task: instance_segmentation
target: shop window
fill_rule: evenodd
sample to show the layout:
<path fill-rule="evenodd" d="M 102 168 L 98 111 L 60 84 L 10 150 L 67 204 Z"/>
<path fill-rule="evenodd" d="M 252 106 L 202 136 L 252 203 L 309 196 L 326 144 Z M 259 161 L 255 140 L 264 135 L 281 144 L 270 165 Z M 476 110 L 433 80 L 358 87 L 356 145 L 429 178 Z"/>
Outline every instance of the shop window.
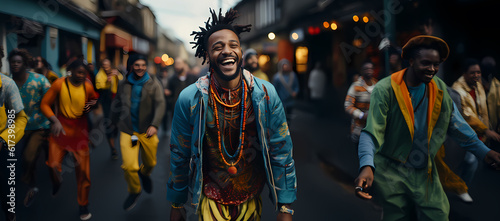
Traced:
<path fill-rule="evenodd" d="M 308 48 L 304 46 L 298 46 L 295 52 L 296 66 L 296 71 L 299 73 L 304 73 L 307 71 L 308 53 Z"/>

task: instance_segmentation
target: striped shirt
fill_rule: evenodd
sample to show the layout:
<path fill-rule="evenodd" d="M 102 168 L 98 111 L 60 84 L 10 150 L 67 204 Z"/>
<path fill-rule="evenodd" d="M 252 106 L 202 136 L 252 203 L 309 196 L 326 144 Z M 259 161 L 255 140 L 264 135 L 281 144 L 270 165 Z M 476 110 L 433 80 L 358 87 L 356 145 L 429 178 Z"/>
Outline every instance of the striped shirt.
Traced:
<path fill-rule="evenodd" d="M 366 126 L 366 120 L 360 119 L 361 114 L 367 114 L 369 109 L 370 99 L 371 93 L 374 87 L 377 80 L 373 78 L 371 79 L 372 83 L 372 86 L 367 85 L 362 76 L 350 86 L 346 97 L 344 105 L 346 113 L 350 115 L 353 119 L 351 125 L 351 133 L 357 137 L 359 137 L 361 130 Z"/>

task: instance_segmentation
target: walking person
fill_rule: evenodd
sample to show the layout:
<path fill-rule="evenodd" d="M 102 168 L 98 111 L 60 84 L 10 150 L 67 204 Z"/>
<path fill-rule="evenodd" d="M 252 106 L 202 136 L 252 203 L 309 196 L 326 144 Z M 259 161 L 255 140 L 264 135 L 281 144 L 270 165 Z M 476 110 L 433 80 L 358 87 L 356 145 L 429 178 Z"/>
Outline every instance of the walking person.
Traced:
<path fill-rule="evenodd" d="M 299 85 L 298 78 L 296 74 L 293 70 L 290 62 L 286 59 L 281 59 L 278 64 L 278 71 L 273 78 L 272 82 L 285 109 L 285 112 L 287 117 L 287 121 L 290 123 L 293 110 L 295 104 L 295 100 L 299 92 Z"/>
<path fill-rule="evenodd" d="M 495 169 L 500 169 L 500 154 L 491 150 L 480 141 L 471 127 L 467 124 L 454 104 L 447 91 L 447 86 L 442 80 L 435 76 L 439 69 L 439 65 L 449 56 L 449 46 L 441 39 L 433 36 L 419 35 L 409 40 L 402 49 L 402 57 L 409 61 L 410 66 L 383 79 L 377 83 L 372 93 L 366 126 L 361 133 L 358 150 L 360 163 L 360 172 L 355 181 L 356 195 L 364 199 L 373 198 L 368 192 L 373 185 L 374 198 L 378 200 L 383 208 L 383 220 L 403 220 L 411 219 L 415 215 L 422 220 L 449 220 L 449 203 L 441 185 L 434 161 L 434 157 L 446 138 L 446 134 L 457 140 L 460 146 L 474 153 L 478 158 L 483 159 Z"/>
<path fill-rule="evenodd" d="M 356 148 L 358 146 L 359 138 L 361 131 L 366 125 L 366 120 L 368 116 L 368 112 L 370 105 L 370 100 L 371 94 L 374 88 L 377 81 L 374 77 L 374 65 L 371 61 L 367 61 L 362 64 L 360 70 L 360 75 L 356 81 L 352 84 L 348 90 L 345 100 L 344 105 L 345 111 L 350 115 L 352 119 L 351 126 L 351 141 L 355 144 Z"/>
<path fill-rule="evenodd" d="M 491 69 L 493 69 L 492 74 L 491 72 L 492 77 L 489 91 L 487 96 L 488 112 L 489 119 L 490 123 L 490 128 L 497 133 L 500 133 L 500 73 L 496 70 L 494 62 L 493 62 Z M 493 141 L 491 145 L 492 149 L 499 150 L 500 142 Z"/>
<path fill-rule="evenodd" d="M 67 72 L 68 76 L 59 79 L 54 82 L 43 98 L 41 104 L 40 108 L 42 112 L 51 122 L 51 134 L 49 138 L 49 153 L 47 164 L 50 169 L 53 186 L 52 195 L 55 196 L 59 192 L 62 182 L 61 171 L 62 173 L 62 161 L 67 154 L 71 155 L 74 161 L 77 181 L 77 199 L 79 207 L 79 216 L 81 220 L 89 220 L 92 216 L 88 209 L 89 201 L 89 193 L 91 184 L 90 177 L 90 159 L 87 115 L 96 104 L 98 98 L 91 82 L 85 79 L 89 71 L 83 60 L 77 59 L 70 63 L 67 68 Z M 57 103 L 57 116 L 51 107 Z"/>
<path fill-rule="evenodd" d="M 7 221 L 15 221 L 16 217 L 15 210 L 6 202 L 10 202 L 9 198 L 11 186 L 9 184 L 10 172 L 9 163 L 8 159 L 19 161 L 22 152 L 18 149 L 11 149 L 21 140 L 24 135 L 26 125 L 28 121 L 28 117 L 25 113 L 22 99 L 15 81 L 2 73 L 0 73 L 0 167 L 0 202 L 2 202 L 1 208 Z M 3 47 L 0 45 L 0 69 L 2 66 L 2 60 L 4 56 Z"/>
<path fill-rule="evenodd" d="M 39 190 L 36 185 L 36 162 L 42 153 L 48 153 L 48 138 L 50 126 L 50 122 L 42 113 L 40 109 L 41 100 L 51 86 L 49 80 L 43 75 L 28 71 L 28 63 L 31 59 L 31 55 L 24 49 L 14 49 L 9 54 L 8 59 L 10 64 L 11 74 L 18 87 L 24 107 L 24 110 L 28 117 L 28 121 L 25 130 L 25 134 L 16 147 L 22 151 L 24 172 L 22 180 L 28 185 L 29 189 L 26 194 L 24 201 L 24 206 L 29 207 L 35 198 Z"/>
<path fill-rule="evenodd" d="M 200 220 L 261 220 L 262 208 L 261 193 L 266 183 L 270 189 L 274 207 L 280 211 L 276 220 L 292 220 L 293 211 L 290 204 L 296 200 L 296 181 L 291 139 L 283 107 L 274 87 L 268 82 L 255 77 L 241 67 L 242 55 L 239 34 L 250 30 L 250 25 L 232 25 L 234 19 L 239 15 L 231 8 L 225 15 L 211 10 L 211 16 L 205 28 L 193 32 L 197 57 L 203 58 L 203 63 L 208 59 L 210 73 L 182 91 L 175 107 L 171 140 L 170 176 L 167 185 L 167 198 L 172 204 L 170 221 L 183 220 L 184 204 L 188 203 L 188 189 L 192 190 L 192 203 Z"/>
<path fill-rule="evenodd" d="M 462 114 L 467 123 L 472 127 L 477 134 L 480 140 L 486 143 L 489 139 L 499 142 L 500 140 L 500 135 L 493 130 L 491 130 L 489 125 L 490 123 L 488 115 L 487 97 L 481 81 L 481 69 L 478 61 L 474 59 L 466 59 L 462 68 L 462 76 L 453 84 L 452 88 L 460 94 L 462 108 Z M 470 186 L 478 166 L 478 159 L 470 152 L 466 152 L 465 158 L 460 167 L 461 173 L 460 175 L 465 182 Z"/>
<path fill-rule="evenodd" d="M 35 72 L 41 74 L 47 78 L 50 83 L 51 84 L 60 77 L 55 73 L 55 72 L 50 69 L 50 66 L 46 59 L 40 56 L 37 56 L 35 59 L 36 64 L 35 67 Z"/>
<path fill-rule="evenodd" d="M 245 52 L 243 56 L 244 61 L 243 64 L 244 69 L 248 70 L 251 73 L 256 77 L 257 77 L 264 80 L 269 81 L 267 74 L 263 72 L 260 68 L 258 61 L 258 55 L 255 49 L 250 48 L 250 49 L 245 50 Z"/>
<path fill-rule="evenodd" d="M 113 116 L 119 117 L 118 124 L 118 128 L 120 132 L 120 146 L 123 162 L 121 166 L 124 172 L 124 176 L 128 187 L 127 189 L 129 194 L 123 204 L 123 209 L 128 211 L 134 208 L 143 188 L 146 193 L 151 193 L 153 188 L 150 176 L 156 164 L 156 157 L 159 140 L 157 134 L 158 129 L 161 125 L 165 110 L 165 104 L 163 88 L 157 78 L 152 76 L 146 71 L 147 67 L 147 58 L 139 54 L 134 54 L 129 57 L 127 61 L 129 73 L 121 83 L 118 88 L 118 92 L 111 111 Z M 139 152 L 141 157 L 142 163 L 139 160 Z"/>
<path fill-rule="evenodd" d="M 167 87 L 165 93 L 167 103 L 167 107 L 166 118 L 171 118 L 172 114 L 173 114 L 176 102 L 182 90 L 193 83 L 197 80 L 197 76 L 188 73 L 188 67 L 185 60 L 179 57 L 179 58 L 175 59 L 174 68 L 174 75 L 169 78 Z"/>
<path fill-rule="evenodd" d="M 308 86 L 310 91 L 310 97 L 312 102 L 314 106 L 314 110 L 317 117 L 322 117 L 325 113 L 325 90 L 327 82 L 326 74 L 324 72 L 321 68 L 322 68 L 321 64 L 320 62 L 316 62 L 314 69 L 311 71 L 308 82 Z"/>
<path fill-rule="evenodd" d="M 113 122 L 111 116 L 111 108 L 112 102 L 116 95 L 118 88 L 118 84 L 123 78 L 122 74 L 116 69 L 111 67 L 111 63 L 109 59 L 103 59 L 101 63 L 101 67 L 98 72 L 95 78 L 95 87 L 99 94 L 99 102 L 103 109 L 103 113 L 102 128 L 104 128 L 108 143 L 111 153 L 111 158 L 115 160 L 119 158 L 117 151 L 115 147 L 115 137 L 116 139 L 118 128 L 117 130 L 116 122 Z"/>

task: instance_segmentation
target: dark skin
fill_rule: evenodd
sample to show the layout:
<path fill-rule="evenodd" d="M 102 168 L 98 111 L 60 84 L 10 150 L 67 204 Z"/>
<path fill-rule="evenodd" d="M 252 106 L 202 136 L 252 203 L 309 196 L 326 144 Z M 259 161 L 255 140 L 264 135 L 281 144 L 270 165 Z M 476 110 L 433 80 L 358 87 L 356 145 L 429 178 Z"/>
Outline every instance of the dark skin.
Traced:
<path fill-rule="evenodd" d="M 374 72 L 374 67 L 372 63 L 365 63 L 361 68 L 361 75 L 366 83 L 366 84 L 370 86 L 373 84 L 372 80 Z M 362 119 L 365 120 L 367 119 L 368 115 L 369 114 L 365 113 Z"/>
<path fill-rule="evenodd" d="M 69 83 L 71 83 L 73 86 L 78 87 L 85 83 L 87 74 L 88 74 L 87 70 L 82 66 L 69 70 L 72 74 L 68 77 Z M 55 115 L 49 118 L 49 119 L 52 123 L 51 128 L 51 133 L 57 137 L 61 134 L 66 135 L 66 133 L 64 130 L 62 125 Z M 96 105 L 97 101 L 96 99 L 89 101 L 85 103 L 84 110 L 83 112 L 86 113 L 90 112 L 95 105 Z"/>
<path fill-rule="evenodd" d="M 19 88 L 22 87 L 28 78 L 29 75 L 27 71 L 27 65 L 22 56 L 18 55 L 15 55 L 9 60 L 11 72 L 14 80 Z"/>
<path fill-rule="evenodd" d="M 225 29 L 212 33 L 208 40 L 208 48 L 206 56 L 208 56 L 211 68 L 217 68 L 221 71 L 216 71 L 215 75 L 214 75 L 222 87 L 231 89 L 236 88 L 241 80 L 241 75 L 240 70 L 242 59 L 242 52 L 238 36 L 232 31 Z M 172 206 L 170 214 L 170 221 L 185 221 L 185 208 L 173 208 Z M 277 221 L 292 221 L 292 215 L 287 213 L 278 213 Z M 289 204 L 284 204 L 287 208 L 291 208 Z M 237 75 L 234 79 L 226 80 L 236 75 Z"/>
<path fill-rule="evenodd" d="M 480 81 L 481 77 L 481 70 L 479 65 L 475 64 L 468 67 L 467 71 L 461 75 L 465 78 L 464 79 L 470 88 L 476 88 L 479 81 Z M 498 142 L 500 142 L 500 135 L 494 131 L 489 129 L 485 131 L 485 135 L 489 138 L 494 140 Z"/>
<path fill-rule="evenodd" d="M 441 59 L 437 50 L 431 49 L 421 49 L 417 55 L 409 60 L 410 65 L 405 74 L 404 80 L 407 86 L 412 87 L 416 87 L 424 83 L 426 84 L 430 82 L 436 73 L 438 72 Z M 355 192 L 358 197 L 368 200 L 374 198 L 368 192 L 372 185 L 374 180 L 374 169 L 370 166 L 366 166 L 361 169 L 359 176 L 355 180 L 355 187 L 360 188 L 361 186 L 362 190 L 356 190 Z M 484 161 L 496 170 L 500 170 L 500 154 L 492 150 L 487 153 Z"/>

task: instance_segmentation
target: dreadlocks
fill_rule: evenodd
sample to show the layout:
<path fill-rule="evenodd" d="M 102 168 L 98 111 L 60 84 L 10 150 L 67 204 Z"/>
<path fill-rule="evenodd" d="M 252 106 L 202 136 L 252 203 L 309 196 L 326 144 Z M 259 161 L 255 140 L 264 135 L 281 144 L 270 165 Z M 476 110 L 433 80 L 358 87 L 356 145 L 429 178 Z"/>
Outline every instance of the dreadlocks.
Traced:
<path fill-rule="evenodd" d="M 227 29 L 232 31 L 240 38 L 239 34 L 243 32 L 249 32 L 251 25 L 231 25 L 234 21 L 239 15 L 236 10 L 232 9 L 226 12 L 224 16 L 223 16 L 220 8 L 218 15 L 216 14 L 215 10 L 211 9 L 210 10 L 211 15 L 205 23 L 205 28 L 199 27 L 201 31 L 193 31 L 191 35 L 194 35 L 194 42 L 189 43 L 194 44 L 193 49 L 196 48 L 195 56 L 203 59 L 202 65 L 206 60 L 205 56 L 207 49 L 208 38 L 215 32 L 223 29 Z M 210 22 L 211 17 L 213 21 Z"/>

